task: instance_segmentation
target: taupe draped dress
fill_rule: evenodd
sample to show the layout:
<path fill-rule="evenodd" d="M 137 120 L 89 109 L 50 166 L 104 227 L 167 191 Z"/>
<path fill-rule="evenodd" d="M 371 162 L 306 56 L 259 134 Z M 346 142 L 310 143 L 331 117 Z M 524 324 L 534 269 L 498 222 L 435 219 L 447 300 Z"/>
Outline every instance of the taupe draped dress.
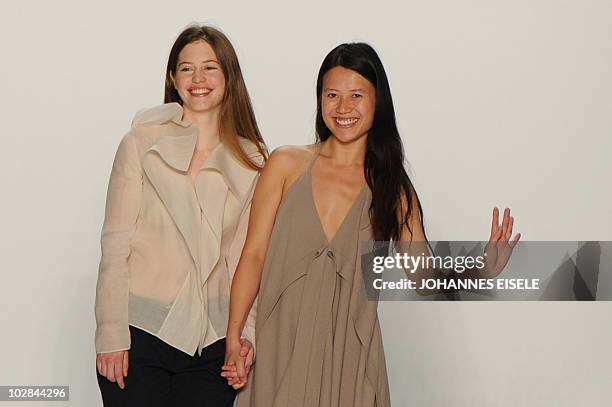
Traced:
<path fill-rule="evenodd" d="M 360 243 L 372 239 L 368 210 L 371 200 L 371 193 L 367 185 L 359 194 L 332 240 L 327 240 L 313 199 L 311 170 L 318 153 L 318 148 L 306 170 L 286 192 L 278 210 L 265 261 L 257 308 L 256 333 L 256 360 L 247 385 L 239 394 L 237 407 L 388 407 L 390 403 L 384 352 L 377 312 L 377 301 L 368 301 L 361 272 Z"/>

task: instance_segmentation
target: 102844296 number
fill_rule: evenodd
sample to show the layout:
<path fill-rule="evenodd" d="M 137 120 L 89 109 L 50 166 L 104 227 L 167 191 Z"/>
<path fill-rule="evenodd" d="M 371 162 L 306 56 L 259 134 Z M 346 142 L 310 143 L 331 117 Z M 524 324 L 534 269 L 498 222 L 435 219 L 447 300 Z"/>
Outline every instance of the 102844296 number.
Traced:
<path fill-rule="evenodd" d="M 68 386 L 0 386 L 0 401 L 35 400 L 44 400 L 69 401 L 69 390 Z"/>

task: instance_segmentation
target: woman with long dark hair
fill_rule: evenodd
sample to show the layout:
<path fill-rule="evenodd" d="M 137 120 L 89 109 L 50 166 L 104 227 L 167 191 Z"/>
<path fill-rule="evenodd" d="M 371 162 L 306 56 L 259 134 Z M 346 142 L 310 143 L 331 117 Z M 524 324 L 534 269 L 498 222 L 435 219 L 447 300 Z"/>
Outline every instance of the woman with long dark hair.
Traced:
<path fill-rule="evenodd" d="M 361 274 L 360 243 L 366 241 L 426 241 L 422 220 L 422 212 L 416 192 L 405 170 L 402 143 L 398 132 L 389 85 L 382 63 L 373 48 L 363 42 L 339 45 L 327 55 L 322 64 L 317 81 L 317 144 L 304 147 L 284 147 L 274 151 L 262 173 L 255 191 L 246 241 L 232 286 L 225 366 L 221 374 L 235 387 L 246 386 L 237 399 L 240 407 L 388 406 L 390 402 L 384 354 L 375 301 L 368 301 Z M 256 325 L 257 341 L 257 362 L 246 382 L 250 362 L 240 355 L 240 333 L 258 292 Z M 511 218 L 507 210 L 501 227 L 495 217 L 491 237 L 506 239 L 511 235 Z"/>
<path fill-rule="evenodd" d="M 102 237 L 102 251 L 96 295 L 96 342 L 98 381 L 105 406 L 232 406 L 236 394 L 218 374 L 224 359 L 230 285 L 245 237 L 252 192 L 267 155 L 256 121 L 235 51 L 226 36 L 217 29 L 206 26 L 190 26 L 179 35 L 170 52 L 167 65 L 164 104 L 138 113 L 117 151 L 110 179 Z M 249 362 L 253 353 L 253 323 L 247 323 L 240 339 L 242 354 Z"/>

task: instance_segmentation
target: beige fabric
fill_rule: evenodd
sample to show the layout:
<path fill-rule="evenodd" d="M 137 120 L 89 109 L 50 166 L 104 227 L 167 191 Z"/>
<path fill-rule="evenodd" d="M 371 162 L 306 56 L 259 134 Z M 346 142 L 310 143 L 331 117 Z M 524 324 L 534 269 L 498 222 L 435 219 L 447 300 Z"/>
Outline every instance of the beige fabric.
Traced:
<path fill-rule="evenodd" d="M 246 387 L 239 393 L 237 407 L 386 407 L 390 405 L 388 385 L 382 340 L 377 314 L 377 301 L 368 301 L 361 273 L 360 242 L 372 240 L 368 210 L 371 200 L 371 193 L 367 187 L 362 190 L 331 242 L 327 241 L 315 208 L 311 182 L 312 160 L 304 174 L 299 177 L 286 193 L 279 207 L 264 266 L 256 324 L 257 338 L 257 359 Z"/>
<path fill-rule="evenodd" d="M 204 163 L 194 183 L 187 173 L 198 136 L 197 128 L 181 120 L 183 112 L 180 105 L 173 103 L 139 112 L 134 118 L 131 129 L 120 143 L 112 169 L 107 196 L 105 219 L 102 231 L 102 252 L 96 294 L 96 352 L 107 352 L 130 349 L 129 324 L 143 329 L 184 352 L 192 354 L 225 335 L 228 316 L 230 284 L 245 240 L 251 198 L 258 173 L 242 165 L 222 142 L 216 147 Z M 261 162 L 256 146 L 245 139 L 241 139 L 243 148 L 250 156 Z M 254 341 L 254 313 L 247 320 L 244 335 Z"/>

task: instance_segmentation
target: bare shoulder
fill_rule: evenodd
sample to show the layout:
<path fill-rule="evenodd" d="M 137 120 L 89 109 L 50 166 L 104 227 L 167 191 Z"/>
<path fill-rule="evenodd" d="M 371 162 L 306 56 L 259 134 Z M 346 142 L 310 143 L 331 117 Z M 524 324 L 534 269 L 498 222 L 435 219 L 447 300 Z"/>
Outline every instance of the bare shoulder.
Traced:
<path fill-rule="evenodd" d="M 307 164 L 312 157 L 314 150 L 312 144 L 307 146 L 282 146 L 273 150 L 267 163 L 266 167 L 270 166 L 275 172 L 278 171 L 289 176 L 296 172 L 299 173 Z"/>
<path fill-rule="evenodd" d="M 285 191 L 289 185 L 293 183 L 306 168 L 315 151 L 316 145 L 308 145 L 304 146 L 282 146 L 273 150 L 264 168 L 262 175 L 268 175 L 281 178 L 283 183 L 283 191 Z"/>

